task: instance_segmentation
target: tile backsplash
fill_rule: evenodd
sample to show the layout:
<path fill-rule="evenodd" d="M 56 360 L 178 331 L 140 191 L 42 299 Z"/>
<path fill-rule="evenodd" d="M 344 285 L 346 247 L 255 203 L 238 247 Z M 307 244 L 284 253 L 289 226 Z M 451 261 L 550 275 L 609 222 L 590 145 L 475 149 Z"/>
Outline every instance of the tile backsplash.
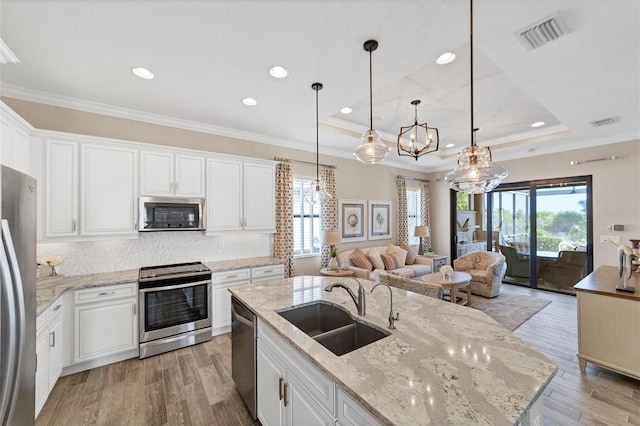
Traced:
<path fill-rule="evenodd" d="M 37 254 L 39 259 L 55 255 L 64 257 L 65 262 L 56 268 L 57 273 L 70 276 L 135 269 L 145 266 L 198 261 L 213 261 L 266 256 L 273 255 L 272 234 L 235 234 L 216 236 L 207 236 L 197 232 L 157 232 L 155 233 L 141 233 L 139 239 L 127 240 L 103 240 L 79 242 L 51 243 L 38 243 Z"/>

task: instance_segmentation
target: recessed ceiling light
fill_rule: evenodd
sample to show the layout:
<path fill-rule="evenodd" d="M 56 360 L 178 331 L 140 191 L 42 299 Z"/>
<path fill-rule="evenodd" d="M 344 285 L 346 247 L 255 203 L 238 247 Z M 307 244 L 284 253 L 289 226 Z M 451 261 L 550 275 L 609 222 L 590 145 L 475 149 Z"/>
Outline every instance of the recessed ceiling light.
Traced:
<path fill-rule="evenodd" d="M 450 63 L 454 61 L 456 57 L 455 53 L 451 52 L 445 52 L 437 58 L 436 63 L 442 65 L 444 65 Z"/>
<path fill-rule="evenodd" d="M 454 143 L 450 143 L 446 145 L 445 148 L 451 148 L 455 146 L 455 145 Z"/>
<path fill-rule="evenodd" d="M 280 79 L 285 78 L 289 75 L 289 71 L 285 68 L 281 66 L 274 66 L 269 69 L 269 73 L 272 77 Z"/>
<path fill-rule="evenodd" d="M 352 112 L 352 108 L 348 107 L 345 107 L 340 110 L 340 112 L 343 114 L 350 114 Z"/>
<path fill-rule="evenodd" d="M 154 74 L 152 72 L 145 68 L 141 67 L 133 67 L 131 70 L 134 74 L 135 75 L 140 78 L 149 80 L 154 78 Z"/>
<path fill-rule="evenodd" d="M 242 103 L 245 105 L 249 106 L 253 106 L 257 105 L 257 101 L 255 99 L 247 97 L 247 98 L 242 99 Z"/>
<path fill-rule="evenodd" d="M 546 124 L 544 123 L 546 122 L 540 121 L 536 122 L 535 121 L 532 125 L 531 123 L 531 127 L 536 128 L 536 127 L 540 127 Z"/>

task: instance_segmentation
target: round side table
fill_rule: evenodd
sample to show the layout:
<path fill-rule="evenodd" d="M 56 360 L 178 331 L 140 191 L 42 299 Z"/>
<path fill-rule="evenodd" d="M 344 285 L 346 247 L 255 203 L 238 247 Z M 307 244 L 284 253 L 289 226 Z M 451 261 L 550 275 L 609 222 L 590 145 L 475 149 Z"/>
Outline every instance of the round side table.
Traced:
<path fill-rule="evenodd" d="M 422 281 L 434 284 L 441 284 L 444 290 L 449 290 L 450 300 L 453 303 L 457 303 L 456 294 L 456 290 L 466 288 L 467 300 L 462 300 L 462 305 L 471 306 L 471 292 L 470 285 L 471 275 L 463 272 L 454 272 L 450 278 L 443 278 L 442 274 L 438 272 L 430 274 L 423 275 Z"/>
<path fill-rule="evenodd" d="M 326 268 L 322 268 L 319 273 L 324 276 L 342 277 L 351 276 L 355 274 L 355 271 L 351 270 L 352 269 L 342 270 L 330 270 Z"/>

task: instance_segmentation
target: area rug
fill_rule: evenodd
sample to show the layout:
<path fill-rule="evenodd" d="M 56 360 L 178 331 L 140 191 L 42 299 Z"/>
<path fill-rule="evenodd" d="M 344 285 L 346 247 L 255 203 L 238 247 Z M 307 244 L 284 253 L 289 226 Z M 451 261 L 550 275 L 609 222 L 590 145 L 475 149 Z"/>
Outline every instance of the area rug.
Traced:
<path fill-rule="evenodd" d="M 502 294 L 495 298 L 489 299 L 473 295 L 471 307 L 482 311 L 491 317 L 506 328 L 513 331 L 552 301 L 520 295 Z"/>

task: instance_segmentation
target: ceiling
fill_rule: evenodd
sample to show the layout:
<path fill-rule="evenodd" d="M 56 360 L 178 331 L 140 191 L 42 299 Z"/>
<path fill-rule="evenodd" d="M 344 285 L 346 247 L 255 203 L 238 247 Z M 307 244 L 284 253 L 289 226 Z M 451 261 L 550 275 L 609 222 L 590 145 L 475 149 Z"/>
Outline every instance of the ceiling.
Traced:
<path fill-rule="evenodd" d="M 427 172 L 454 167 L 456 153 L 470 142 L 469 2 L 460 0 L 382 1 L 347 0 L 281 1 L 262 0 L 204 1 L 84 1 L 58 0 L 38 1 L 0 0 L 0 37 L 21 62 L 0 65 L 1 95 L 193 129 L 315 152 L 315 96 L 310 84 L 317 81 L 325 85 L 319 93 L 320 153 L 349 157 L 369 124 L 369 54 L 362 49 L 364 41 L 375 38 L 380 45 L 373 55 L 373 125 L 393 147 L 400 128 L 413 123 L 412 99 L 420 99 L 418 119 L 440 130 L 440 151 L 415 160 L 397 156 L 394 148 L 383 163 Z M 475 126 L 480 128 L 477 144 L 491 147 L 496 161 L 640 139 L 640 2 L 636 0 L 483 0 L 474 2 L 474 52 Z M 519 40 L 520 31 L 558 13 L 567 31 L 563 37 L 530 51 Z M 157 77 L 152 80 L 140 80 L 129 71 L 135 66 L 148 67 Z M 269 77 L 269 67 L 281 64 L 291 72 L 287 79 Z M 437 65 L 434 60 L 445 51 L 455 52 L 458 58 L 448 65 Z M 613 117 L 613 124 L 594 128 L 591 122 Z M 240 103 L 243 97 L 254 97 L 259 103 L 251 108 Z M 347 105 L 354 110 L 349 116 L 339 112 Z M 530 128 L 535 121 L 547 122 L 544 127 Z"/>

